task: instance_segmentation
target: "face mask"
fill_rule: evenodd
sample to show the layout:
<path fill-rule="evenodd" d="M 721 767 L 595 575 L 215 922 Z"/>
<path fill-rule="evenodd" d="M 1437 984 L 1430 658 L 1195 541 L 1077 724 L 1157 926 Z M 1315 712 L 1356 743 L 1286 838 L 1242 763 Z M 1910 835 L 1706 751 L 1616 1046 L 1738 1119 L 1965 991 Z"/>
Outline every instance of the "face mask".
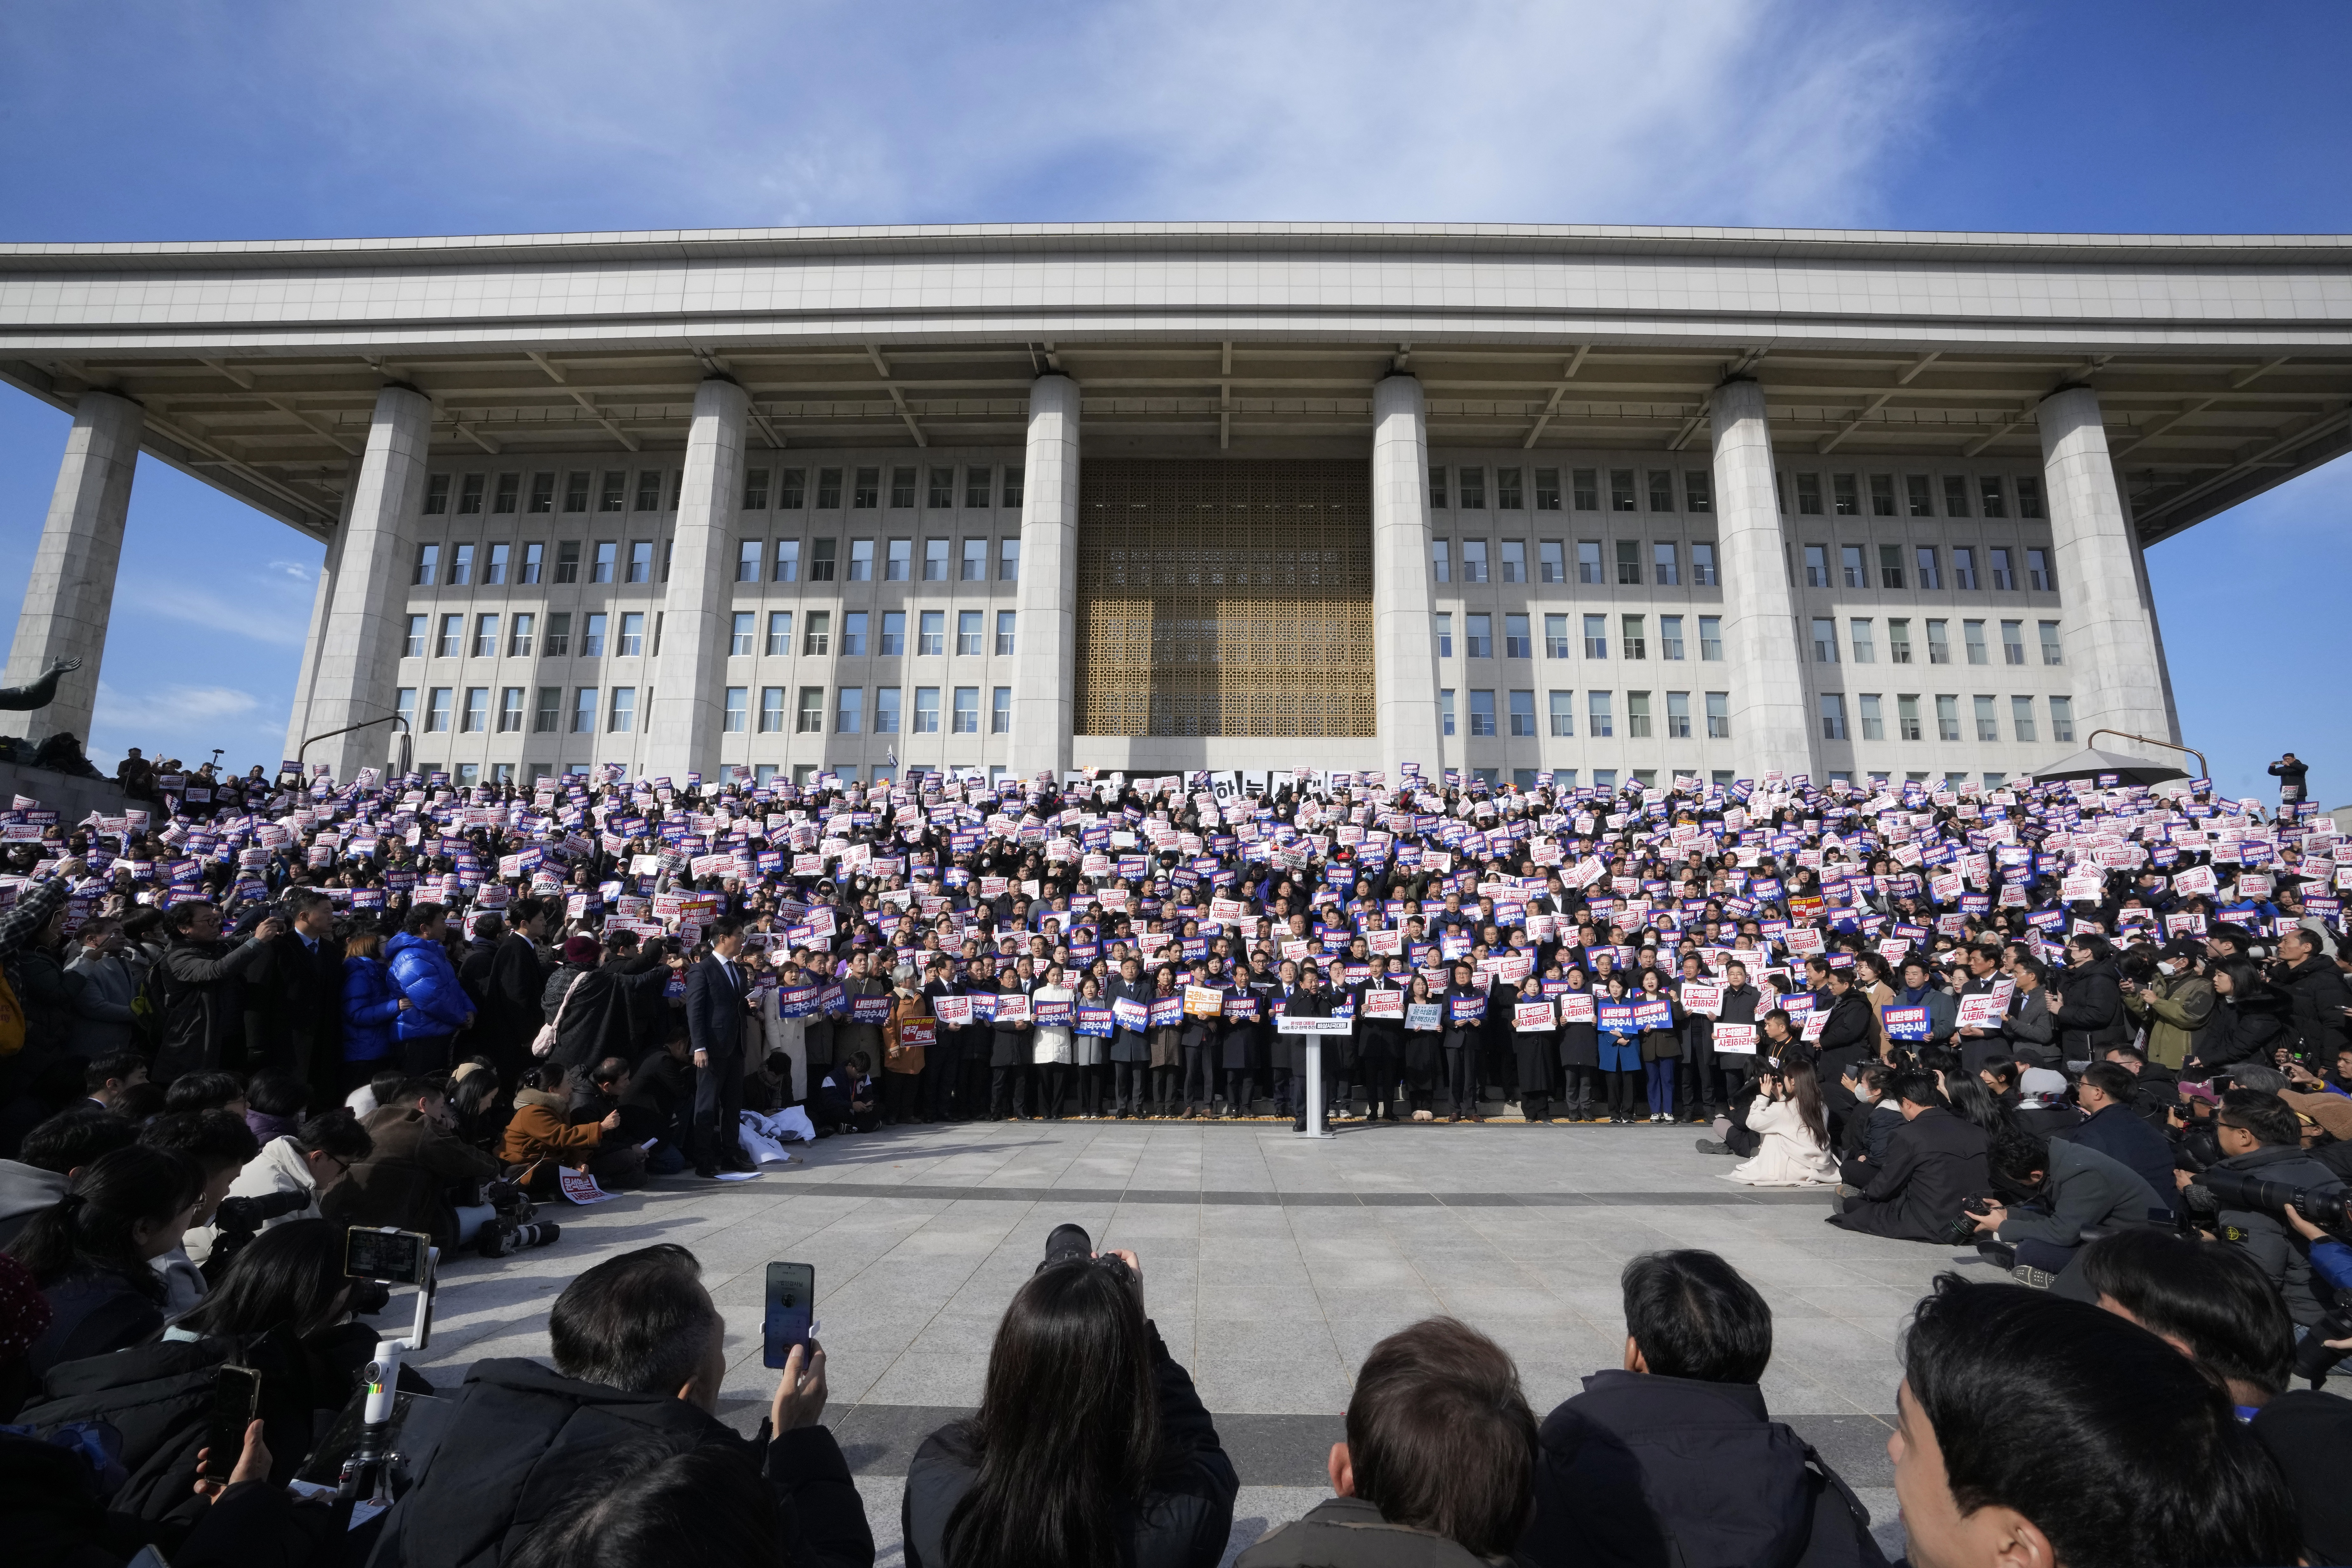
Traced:
<path fill-rule="evenodd" d="M 2157 966 L 2160 973 L 2168 977 L 2176 972 L 2178 966 L 2172 961 L 2160 961 Z"/>

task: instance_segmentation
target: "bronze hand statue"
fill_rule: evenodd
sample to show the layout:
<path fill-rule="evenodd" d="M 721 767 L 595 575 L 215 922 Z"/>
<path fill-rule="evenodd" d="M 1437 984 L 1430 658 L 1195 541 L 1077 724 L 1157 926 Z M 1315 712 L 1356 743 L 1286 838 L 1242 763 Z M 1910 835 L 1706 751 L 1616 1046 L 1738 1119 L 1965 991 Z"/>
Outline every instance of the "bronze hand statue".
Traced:
<path fill-rule="evenodd" d="M 58 682 L 62 676 L 79 668 L 82 662 L 78 657 L 57 660 L 47 671 L 32 682 L 22 687 L 0 688 L 0 710 L 30 710 L 46 707 L 54 700 Z"/>

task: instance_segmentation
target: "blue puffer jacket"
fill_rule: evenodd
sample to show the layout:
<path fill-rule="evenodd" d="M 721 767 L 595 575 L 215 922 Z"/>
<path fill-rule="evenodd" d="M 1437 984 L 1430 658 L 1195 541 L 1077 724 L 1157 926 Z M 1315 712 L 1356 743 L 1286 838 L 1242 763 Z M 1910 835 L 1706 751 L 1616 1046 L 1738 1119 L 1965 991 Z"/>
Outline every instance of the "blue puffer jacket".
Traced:
<path fill-rule="evenodd" d="M 343 1028 L 342 1055 L 346 1062 L 379 1061 L 392 1055 L 394 1043 L 394 1022 L 399 1015 L 403 994 L 383 960 L 351 955 L 344 963 L 341 1005 Z"/>
<path fill-rule="evenodd" d="M 399 1040 L 448 1036 L 463 1026 L 473 1009 L 442 944 L 404 931 L 390 938 L 385 950 L 392 978 L 413 1005 L 395 1018 L 394 1034 Z"/>

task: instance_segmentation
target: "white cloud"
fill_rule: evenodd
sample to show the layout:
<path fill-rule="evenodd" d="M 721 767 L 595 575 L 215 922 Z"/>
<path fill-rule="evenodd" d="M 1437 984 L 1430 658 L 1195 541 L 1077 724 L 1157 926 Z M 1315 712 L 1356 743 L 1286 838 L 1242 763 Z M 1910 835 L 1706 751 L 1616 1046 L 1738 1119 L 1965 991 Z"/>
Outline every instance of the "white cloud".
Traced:
<path fill-rule="evenodd" d="M 151 616 L 201 627 L 209 632 L 278 647 L 300 647 L 307 639 L 310 605 L 304 584 L 257 574 L 239 598 L 182 580 L 168 582 L 141 579 L 118 582 L 111 616 L 118 624 L 129 615 Z"/>
<path fill-rule="evenodd" d="M 177 756 L 194 764 L 209 759 L 215 747 L 226 749 L 223 763 L 241 769 L 256 761 L 275 764 L 286 725 L 284 700 L 226 685 L 177 684 L 130 690 L 100 679 L 88 753 L 108 768 L 131 746 L 139 746 L 149 757 Z"/>
<path fill-rule="evenodd" d="M 260 38 L 240 25 L 234 47 L 322 82 L 321 130 L 392 178 L 496 202 L 499 190 L 605 225 L 650 212 L 687 224 L 1161 217 L 1846 224 L 1872 219 L 1875 174 L 1941 101 L 1935 84 L 1966 75 L 1950 57 L 1960 26 L 1927 8 L 1740 0 L 1504 0 L 1471 5 L 1267 5 L 1248 0 L 1146 0 L 1106 6 L 876 7 L 514 4 L 284 11 Z"/>

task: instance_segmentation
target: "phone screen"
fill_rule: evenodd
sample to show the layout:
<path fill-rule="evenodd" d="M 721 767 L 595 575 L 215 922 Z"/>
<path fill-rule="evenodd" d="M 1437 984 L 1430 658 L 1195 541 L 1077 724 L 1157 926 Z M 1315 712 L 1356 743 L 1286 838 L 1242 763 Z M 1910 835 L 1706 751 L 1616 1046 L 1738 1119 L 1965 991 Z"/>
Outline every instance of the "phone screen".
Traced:
<path fill-rule="evenodd" d="M 770 1369 L 782 1369 L 793 1346 L 805 1344 L 810 1338 L 813 1323 L 814 1270 L 812 1265 L 773 1261 L 767 1266 L 763 1342 L 763 1364 Z"/>
<path fill-rule="evenodd" d="M 198 1473 L 205 1479 L 227 1480 L 241 1456 L 247 1427 L 257 1411 L 261 1377 L 257 1370 L 235 1364 L 225 1364 L 217 1369 L 206 1443 L 207 1452 Z"/>

